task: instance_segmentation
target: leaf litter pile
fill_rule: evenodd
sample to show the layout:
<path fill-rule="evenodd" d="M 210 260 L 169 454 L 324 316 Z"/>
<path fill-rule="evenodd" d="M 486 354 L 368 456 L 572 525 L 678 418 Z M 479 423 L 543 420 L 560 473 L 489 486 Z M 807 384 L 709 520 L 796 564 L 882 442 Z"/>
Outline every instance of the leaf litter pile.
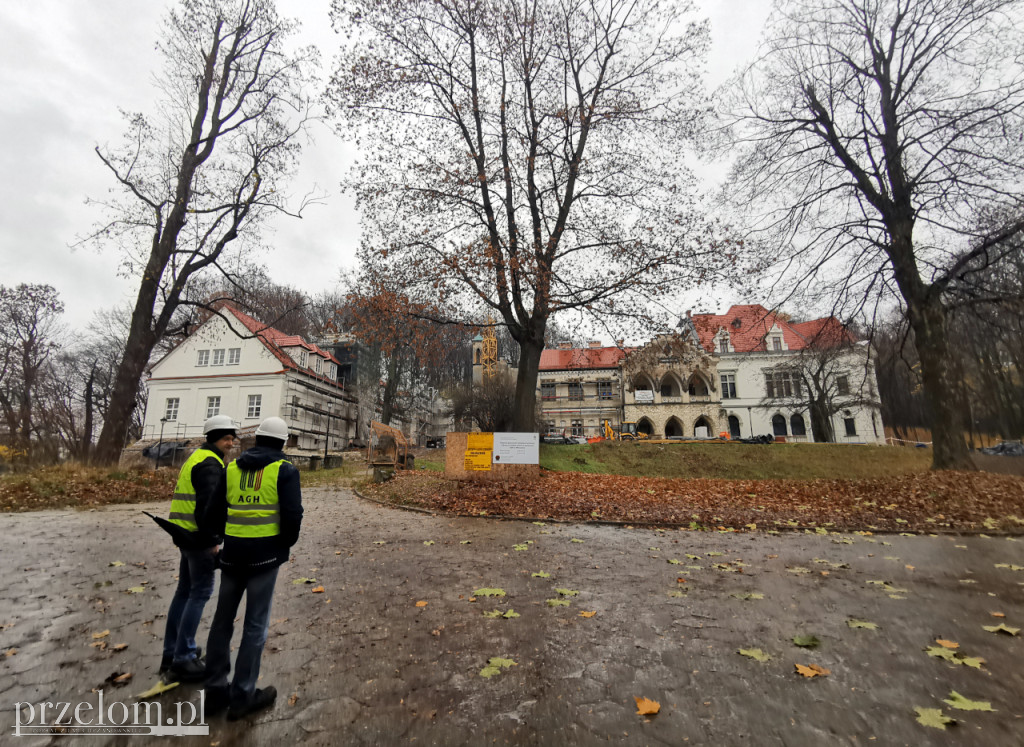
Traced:
<path fill-rule="evenodd" d="M 372 499 L 452 514 L 675 525 L 696 528 L 858 530 L 889 531 L 933 531 L 966 530 L 1024 533 L 1024 478 L 990 473 L 941 471 L 865 480 L 764 480 L 674 479 L 543 471 L 538 479 L 500 482 L 459 482 L 420 472 L 400 472 L 386 484 L 362 486 L 361 492 Z"/>

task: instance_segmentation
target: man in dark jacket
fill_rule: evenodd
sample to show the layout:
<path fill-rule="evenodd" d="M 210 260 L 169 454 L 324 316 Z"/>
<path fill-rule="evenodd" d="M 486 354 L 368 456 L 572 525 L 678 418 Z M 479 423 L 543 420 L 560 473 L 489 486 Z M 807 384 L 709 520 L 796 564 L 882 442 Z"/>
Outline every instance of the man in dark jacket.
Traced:
<path fill-rule="evenodd" d="M 276 697 L 276 688 L 257 689 L 262 653 L 267 636 L 273 593 L 279 566 L 288 560 L 291 548 L 298 540 L 303 512 L 299 474 L 282 452 L 288 436 L 287 426 L 281 418 L 269 417 L 256 430 L 256 444 L 228 466 L 225 476 L 226 488 L 202 517 L 203 528 L 212 533 L 224 533 L 224 547 L 220 554 L 221 584 L 207 647 L 206 703 L 209 712 L 216 712 L 229 705 L 228 719 L 234 720 L 272 705 Z M 230 649 L 234 621 L 243 594 L 246 598 L 245 617 L 232 680 L 229 687 Z"/>
<path fill-rule="evenodd" d="M 205 676 L 205 669 L 195 642 L 195 636 L 206 604 L 213 592 L 217 546 L 221 543 L 219 536 L 199 529 L 197 520 L 212 502 L 223 501 L 225 456 L 233 446 L 236 435 L 234 422 L 227 415 L 216 415 L 206 420 L 203 430 L 207 441 L 187 459 L 180 471 L 168 519 L 177 528 L 172 534 L 181 554 L 177 587 L 168 612 L 160 673 L 167 681 L 201 681 Z"/>

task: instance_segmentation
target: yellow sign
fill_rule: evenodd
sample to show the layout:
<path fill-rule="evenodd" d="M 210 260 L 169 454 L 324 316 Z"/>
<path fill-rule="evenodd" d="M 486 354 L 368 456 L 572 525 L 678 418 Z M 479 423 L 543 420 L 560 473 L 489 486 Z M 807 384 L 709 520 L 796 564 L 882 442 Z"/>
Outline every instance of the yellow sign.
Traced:
<path fill-rule="evenodd" d="M 490 471 L 492 460 L 492 450 L 473 450 L 467 449 L 464 460 L 464 468 L 468 471 Z"/>
<path fill-rule="evenodd" d="M 489 432 L 471 432 L 467 434 L 467 450 L 487 450 L 489 451 L 493 449 L 493 433 Z"/>
<path fill-rule="evenodd" d="M 493 432 L 475 432 L 467 434 L 467 447 L 464 460 L 464 469 L 468 471 L 491 471 L 493 448 Z"/>

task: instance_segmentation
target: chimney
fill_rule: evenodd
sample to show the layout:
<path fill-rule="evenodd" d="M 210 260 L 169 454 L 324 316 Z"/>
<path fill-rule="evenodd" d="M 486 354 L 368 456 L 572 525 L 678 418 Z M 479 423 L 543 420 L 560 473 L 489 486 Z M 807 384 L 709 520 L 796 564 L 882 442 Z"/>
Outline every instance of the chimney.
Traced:
<path fill-rule="evenodd" d="M 592 349 L 602 347 L 602 345 L 600 341 L 599 341 L 592 340 L 588 342 L 588 347 Z"/>

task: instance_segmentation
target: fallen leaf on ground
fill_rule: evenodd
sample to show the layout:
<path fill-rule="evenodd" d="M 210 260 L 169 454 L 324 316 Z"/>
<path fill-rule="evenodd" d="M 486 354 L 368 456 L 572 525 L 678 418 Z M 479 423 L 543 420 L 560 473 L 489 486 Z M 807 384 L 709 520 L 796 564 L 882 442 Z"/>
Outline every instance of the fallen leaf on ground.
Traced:
<path fill-rule="evenodd" d="M 962 710 L 996 712 L 989 702 L 977 701 L 970 700 L 955 691 L 951 691 L 950 698 L 942 701 L 952 707 Z"/>
<path fill-rule="evenodd" d="M 804 648 L 815 648 L 819 646 L 821 642 L 815 635 L 798 635 L 793 637 L 792 641 L 796 646 Z"/>
<path fill-rule="evenodd" d="M 545 601 L 549 607 L 570 606 L 570 601 L 563 599 L 549 599 Z"/>
<path fill-rule="evenodd" d="M 830 670 L 817 664 L 803 665 L 799 664 L 795 664 L 796 671 L 803 676 L 809 678 L 817 676 L 826 676 L 830 674 Z"/>
<path fill-rule="evenodd" d="M 428 605 L 428 602 L 424 600 L 420 600 L 415 603 L 416 608 L 417 607 L 424 607 Z"/>
<path fill-rule="evenodd" d="M 489 678 L 500 674 L 503 670 L 518 664 L 511 659 L 498 657 L 492 657 L 488 660 L 488 664 L 478 673 L 485 678 Z"/>
<path fill-rule="evenodd" d="M 871 622 L 853 619 L 847 620 L 847 624 L 850 628 L 857 629 L 862 629 L 877 630 L 879 626 L 875 623 Z"/>
<path fill-rule="evenodd" d="M 321 585 L 315 587 L 310 591 L 313 593 L 324 593 L 325 591 L 325 587 Z"/>
<path fill-rule="evenodd" d="M 115 672 L 105 680 L 117 686 L 125 686 L 132 678 L 132 673 L 119 673 Z"/>
<path fill-rule="evenodd" d="M 113 651 L 120 651 L 124 650 L 128 647 L 129 643 L 119 643 L 111 647 Z"/>
<path fill-rule="evenodd" d="M 4 652 L 5 657 L 10 657 L 18 653 L 18 649 L 13 647 L 8 649 Z"/>
<path fill-rule="evenodd" d="M 423 545 L 427 546 L 431 546 L 435 544 L 436 543 L 432 540 L 428 540 L 423 542 Z"/>
<path fill-rule="evenodd" d="M 560 596 L 564 596 L 573 597 L 578 596 L 580 592 L 577 590 L 573 590 L 566 588 L 556 588 L 555 590 Z"/>
<path fill-rule="evenodd" d="M 117 560 L 113 561 L 111 561 L 108 565 L 111 567 L 120 567 L 125 565 L 125 563 L 121 561 Z"/>
<path fill-rule="evenodd" d="M 92 636 L 93 639 L 100 639 L 105 637 L 109 635 L 110 633 L 109 629 L 96 633 L 93 633 Z"/>
<path fill-rule="evenodd" d="M 292 693 L 288 699 L 288 706 L 294 706 L 298 699 L 298 693 Z"/>
<path fill-rule="evenodd" d="M 107 642 L 101 640 L 99 641 L 95 641 L 89 644 L 91 648 L 92 647 L 102 651 L 106 650 L 107 646 Z"/>
<path fill-rule="evenodd" d="M 158 680 L 154 686 L 136 696 L 139 699 L 146 699 L 154 697 L 175 688 L 179 686 L 180 683 L 176 682 L 170 683 L 165 683 L 161 680 Z"/>
<path fill-rule="evenodd" d="M 763 593 L 755 592 L 750 592 L 740 593 L 739 592 L 731 594 L 732 597 L 743 600 L 760 600 L 764 599 Z"/>
<path fill-rule="evenodd" d="M 738 653 L 742 655 L 756 660 L 760 662 L 768 662 L 772 657 L 759 648 L 752 648 L 750 649 L 739 649 Z"/>
<path fill-rule="evenodd" d="M 524 551 L 528 550 L 528 545 L 526 544 L 516 544 L 512 546 L 515 551 Z"/>
<path fill-rule="evenodd" d="M 500 588 L 491 588 L 481 588 L 474 591 L 472 596 L 498 597 L 502 597 L 506 596 L 506 592 Z"/>
<path fill-rule="evenodd" d="M 994 633 L 1003 633 L 1008 635 L 1015 636 L 1020 632 L 1020 628 L 1016 628 L 1005 625 L 1005 623 L 1002 623 L 996 626 L 982 626 L 984 630 Z"/>
<path fill-rule="evenodd" d="M 637 715 L 656 715 L 660 710 L 660 704 L 657 702 L 644 697 L 639 697 L 635 696 L 635 698 L 637 709 Z"/>
<path fill-rule="evenodd" d="M 923 725 L 939 728 L 944 730 L 948 724 L 955 724 L 956 720 L 948 717 L 943 714 L 941 709 L 935 709 L 915 707 L 915 711 L 917 714 L 917 722 Z"/>
<path fill-rule="evenodd" d="M 579 613 L 579 617 L 590 618 L 596 615 L 596 611 L 582 611 Z"/>
<path fill-rule="evenodd" d="M 1001 618 L 1005 618 L 1005 614 L 1001 612 L 992 612 L 990 613 L 992 617 Z"/>
<path fill-rule="evenodd" d="M 531 574 L 534 578 L 550 578 L 551 574 L 544 571 L 539 571 Z"/>
<path fill-rule="evenodd" d="M 953 641 L 942 639 L 936 639 L 936 643 L 944 648 L 951 649 L 955 649 L 959 648 L 959 643 Z"/>

